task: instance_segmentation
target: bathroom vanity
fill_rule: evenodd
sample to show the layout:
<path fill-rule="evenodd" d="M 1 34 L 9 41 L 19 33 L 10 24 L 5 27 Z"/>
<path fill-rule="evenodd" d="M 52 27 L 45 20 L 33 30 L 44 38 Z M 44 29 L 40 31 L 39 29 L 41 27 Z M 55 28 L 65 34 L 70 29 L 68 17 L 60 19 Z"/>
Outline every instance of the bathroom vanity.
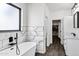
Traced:
<path fill-rule="evenodd" d="M 64 44 L 65 52 L 67 56 L 79 56 L 79 51 L 78 53 L 79 49 L 79 46 L 78 48 L 79 43 L 79 39 L 77 38 L 68 38 L 64 40 Z"/>

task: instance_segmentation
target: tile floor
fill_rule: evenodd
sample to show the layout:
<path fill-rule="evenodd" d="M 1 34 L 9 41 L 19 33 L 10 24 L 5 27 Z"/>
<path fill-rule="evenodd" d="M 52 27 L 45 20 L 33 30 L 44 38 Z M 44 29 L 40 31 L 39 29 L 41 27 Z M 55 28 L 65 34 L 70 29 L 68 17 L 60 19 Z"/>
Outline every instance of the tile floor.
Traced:
<path fill-rule="evenodd" d="M 48 46 L 46 50 L 47 50 L 45 54 L 36 53 L 36 56 L 65 56 L 65 51 L 63 45 L 61 45 L 60 40 L 57 36 L 53 36 L 53 45 L 52 43 L 49 47 Z"/>

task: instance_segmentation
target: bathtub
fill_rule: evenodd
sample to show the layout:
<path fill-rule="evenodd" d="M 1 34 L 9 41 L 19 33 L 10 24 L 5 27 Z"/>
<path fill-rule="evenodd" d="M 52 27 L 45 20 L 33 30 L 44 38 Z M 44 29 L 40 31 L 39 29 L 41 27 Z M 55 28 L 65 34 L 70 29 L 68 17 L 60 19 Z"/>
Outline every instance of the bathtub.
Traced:
<path fill-rule="evenodd" d="M 18 45 L 18 46 L 20 50 L 20 54 L 18 55 L 16 53 L 16 46 L 13 46 L 4 50 L 0 51 L 0 56 L 33 56 L 35 55 L 36 47 L 36 43 L 34 42 L 24 42 Z"/>

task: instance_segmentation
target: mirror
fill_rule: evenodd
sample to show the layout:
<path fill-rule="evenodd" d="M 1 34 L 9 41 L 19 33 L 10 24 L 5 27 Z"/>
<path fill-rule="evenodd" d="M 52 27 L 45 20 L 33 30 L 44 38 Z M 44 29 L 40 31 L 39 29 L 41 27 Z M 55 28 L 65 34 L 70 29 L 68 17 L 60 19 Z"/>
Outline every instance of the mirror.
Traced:
<path fill-rule="evenodd" d="M 73 17 L 74 27 L 75 28 L 79 28 L 79 12 L 76 12 Z"/>

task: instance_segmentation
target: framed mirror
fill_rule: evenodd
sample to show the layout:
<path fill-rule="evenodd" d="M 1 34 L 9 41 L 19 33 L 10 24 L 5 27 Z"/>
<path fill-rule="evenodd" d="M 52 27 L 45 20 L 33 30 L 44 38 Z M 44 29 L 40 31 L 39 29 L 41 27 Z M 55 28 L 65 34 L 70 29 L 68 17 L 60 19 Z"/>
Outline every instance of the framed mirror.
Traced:
<path fill-rule="evenodd" d="M 76 12 L 73 16 L 74 28 L 79 28 L 79 12 Z"/>

